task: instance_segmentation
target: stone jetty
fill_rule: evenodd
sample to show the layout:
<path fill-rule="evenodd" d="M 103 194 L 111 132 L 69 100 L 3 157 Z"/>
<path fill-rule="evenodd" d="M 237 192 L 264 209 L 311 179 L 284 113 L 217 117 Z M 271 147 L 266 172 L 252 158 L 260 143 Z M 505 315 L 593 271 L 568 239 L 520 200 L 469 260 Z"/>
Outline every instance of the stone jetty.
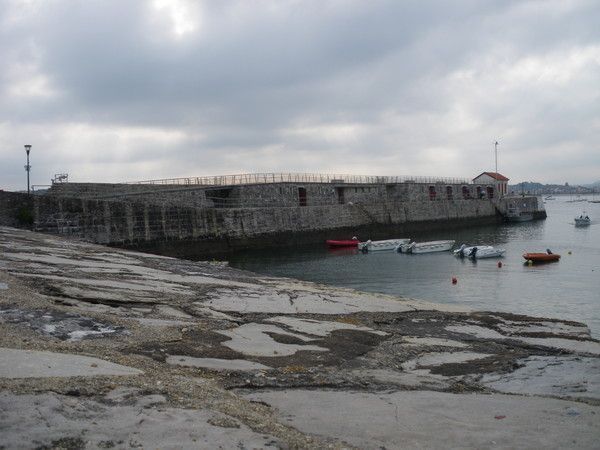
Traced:
<path fill-rule="evenodd" d="M 2 226 L 0 240 L 0 448 L 368 448 L 597 448 L 600 437 L 600 342 L 592 338 L 586 325 L 552 318 L 538 318 L 464 308 L 330 287 L 288 279 L 265 277 L 231 268 L 222 263 L 196 262 L 110 248 Z"/>
<path fill-rule="evenodd" d="M 474 184 L 467 180 L 339 175 L 293 174 L 247 174 L 238 176 L 157 180 L 150 184 L 54 183 L 50 189 L 37 195 L 0 191 L 0 226 L 13 226 L 41 232 L 84 239 L 89 242 L 170 256 L 196 259 L 196 255 L 214 255 L 247 248 L 290 247 L 346 237 L 367 236 L 371 239 L 386 239 L 392 235 L 414 235 L 425 231 L 465 227 L 496 223 L 508 214 L 525 213 L 535 219 L 546 219 L 543 202 L 535 196 L 498 196 L 493 185 Z"/>

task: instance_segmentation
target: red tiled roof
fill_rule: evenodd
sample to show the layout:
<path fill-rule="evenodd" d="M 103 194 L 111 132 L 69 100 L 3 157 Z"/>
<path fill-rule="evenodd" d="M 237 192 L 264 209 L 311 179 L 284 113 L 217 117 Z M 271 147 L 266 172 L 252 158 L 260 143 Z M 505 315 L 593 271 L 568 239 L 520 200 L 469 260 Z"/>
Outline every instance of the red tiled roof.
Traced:
<path fill-rule="evenodd" d="M 474 178 L 474 180 L 478 178 L 483 175 L 487 175 L 499 181 L 509 181 L 509 178 L 508 178 L 503 175 L 499 173 L 493 172 L 484 172 Z"/>

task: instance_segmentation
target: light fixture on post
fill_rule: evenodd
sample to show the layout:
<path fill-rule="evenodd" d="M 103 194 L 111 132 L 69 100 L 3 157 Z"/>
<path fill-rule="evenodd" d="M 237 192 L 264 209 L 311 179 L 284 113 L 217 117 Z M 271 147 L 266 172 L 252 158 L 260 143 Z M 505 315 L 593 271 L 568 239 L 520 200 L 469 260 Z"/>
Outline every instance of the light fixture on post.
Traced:
<path fill-rule="evenodd" d="M 31 167 L 29 163 L 29 156 L 32 145 L 24 145 L 27 156 L 27 164 L 25 165 L 25 169 L 27 173 L 27 193 L 30 194 L 30 169 Z"/>

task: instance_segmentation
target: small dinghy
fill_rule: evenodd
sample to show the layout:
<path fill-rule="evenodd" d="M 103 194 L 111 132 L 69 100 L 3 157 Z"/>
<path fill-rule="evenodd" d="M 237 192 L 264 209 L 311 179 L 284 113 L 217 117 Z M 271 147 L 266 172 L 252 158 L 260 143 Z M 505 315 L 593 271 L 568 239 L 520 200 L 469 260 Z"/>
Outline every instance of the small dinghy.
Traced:
<path fill-rule="evenodd" d="M 487 258 L 502 257 L 506 251 L 503 249 L 498 249 L 492 246 L 474 246 L 468 247 L 463 243 L 460 248 L 454 251 L 454 255 L 461 258 L 482 259 Z"/>
<path fill-rule="evenodd" d="M 554 262 L 559 260 L 561 256 L 557 254 L 552 253 L 548 248 L 546 253 L 524 253 L 523 255 L 524 259 L 528 262 L 536 263 L 545 262 Z"/>
<path fill-rule="evenodd" d="M 406 243 L 410 242 L 410 239 L 406 238 L 396 239 L 373 241 L 369 240 L 365 242 L 361 242 L 358 246 L 358 249 L 364 252 L 379 251 L 395 250 L 399 246 Z"/>
<path fill-rule="evenodd" d="M 349 240 L 326 240 L 326 244 L 331 248 L 357 247 L 359 244 L 359 240 L 355 237 Z"/>
<path fill-rule="evenodd" d="M 575 226 L 588 226 L 591 224 L 591 220 L 589 216 L 587 215 L 584 216 L 583 214 L 573 220 L 575 220 Z"/>
<path fill-rule="evenodd" d="M 414 242 L 400 245 L 395 249 L 401 253 L 410 253 L 417 254 L 447 251 L 451 249 L 455 242 L 454 240 L 440 240 L 436 241 L 431 241 L 418 243 Z"/>

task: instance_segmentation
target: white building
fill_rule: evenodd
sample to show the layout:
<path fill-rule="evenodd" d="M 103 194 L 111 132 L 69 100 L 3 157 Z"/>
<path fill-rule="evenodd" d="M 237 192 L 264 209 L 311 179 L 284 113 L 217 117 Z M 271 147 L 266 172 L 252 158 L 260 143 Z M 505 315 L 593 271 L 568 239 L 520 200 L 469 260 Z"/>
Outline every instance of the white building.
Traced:
<path fill-rule="evenodd" d="M 493 172 L 484 172 L 479 175 L 473 179 L 473 183 L 480 185 L 487 188 L 492 187 L 499 197 L 507 194 L 508 187 L 508 183 L 509 179 L 503 175 L 499 173 Z"/>

